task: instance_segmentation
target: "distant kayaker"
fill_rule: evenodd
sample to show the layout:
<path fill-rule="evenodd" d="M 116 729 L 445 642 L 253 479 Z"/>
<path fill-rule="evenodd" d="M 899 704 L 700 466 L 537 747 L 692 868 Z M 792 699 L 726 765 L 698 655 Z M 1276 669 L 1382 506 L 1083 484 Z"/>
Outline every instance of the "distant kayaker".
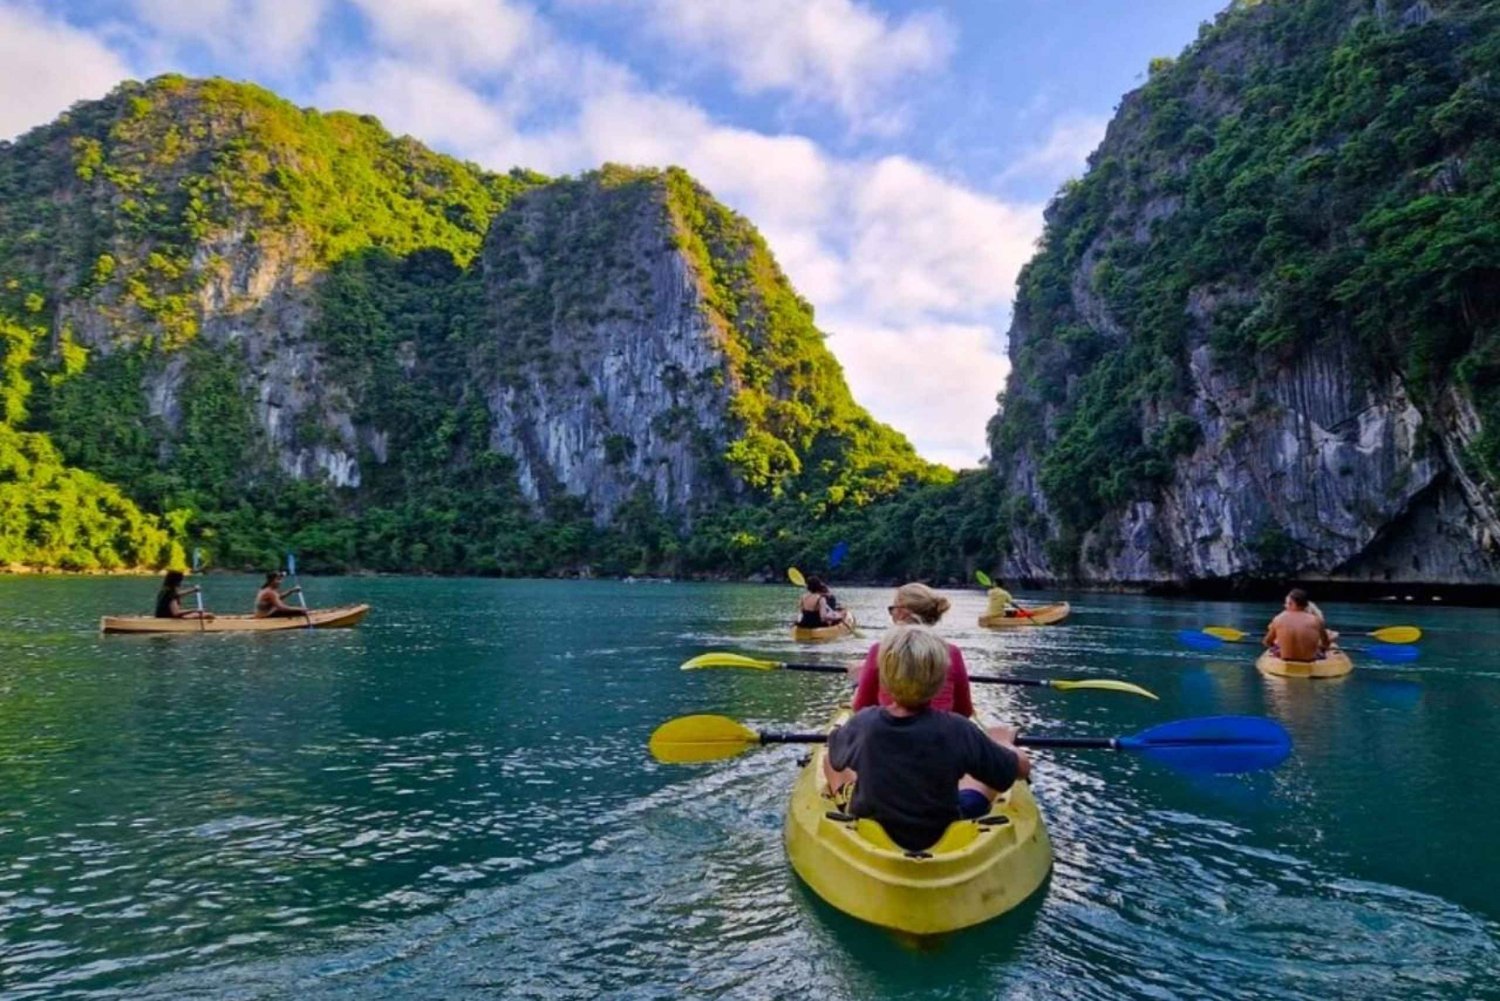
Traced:
<path fill-rule="evenodd" d="M 212 620 L 214 615 L 206 611 L 194 609 L 184 609 L 181 604 L 183 598 L 199 593 L 202 589 L 196 586 L 182 591 L 181 586 L 184 580 L 184 572 L 170 569 L 166 574 L 156 599 L 155 618 L 196 619 Z"/>
<path fill-rule="evenodd" d="M 852 815 L 877 820 L 893 840 L 907 850 L 922 851 L 935 843 L 954 820 L 984 817 L 997 793 L 1031 774 L 1026 753 L 1012 746 L 1017 733 L 1010 727 L 992 727 L 987 733 L 963 717 L 933 709 L 933 698 L 945 684 L 949 668 L 949 645 L 922 626 L 895 626 L 880 640 L 880 686 L 893 697 L 891 706 L 866 708 L 830 734 L 824 772 L 834 792 L 858 776 L 848 808 Z"/>
<path fill-rule="evenodd" d="M 925 584 L 912 581 L 896 589 L 888 611 L 895 625 L 936 625 L 952 605 L 948 600 Z M 947 644 L 949 655 L 949 672 L 931 700 L 933 710 L 954 712 L 967 717 L 973 714 L 970 685 L 962 653 L 956 645 Z M 858 669 L 857 686 L 852 705 L 855 711 L 875 705 L 889 706 L 893 704 L 891 696 L 880 687 L 880 644 L 871 646 L 863 663 Z"/>
<path fill-rule="evenodd" d="M 837 603 L 827 585 L 820 577 L 813 575 L 807 577 L 805 582 L 806 592 L 799 601 L 799 616 L 796 624 L 798 628 L 815 629 L 843 622 L 847 616 L 847 612 L 837 609 Z"/>
<path fill-rule="evenodd" d="M 1023 613 L 1014 600 L 1010 592 L 1004 588 L 1001 580 L 995 579 L 987 592 L 988 605 L 985 615 L 991 616 L 1013 617 Z"/>
<path fill-rule="evenodd" d="M 1310 662 L 1323 657 L 1331 644 L 1323 619 L 1309 610 L 1310 603 L 1306 591 L 1296 587 L 1290 591 L 1284 601 L 1284 610 L 1270 622 L 1262 643 L 1283 660 Z"/>
<path fill-rule="evenodd" d="M 307 615 L 306 610 L 286 603 L 284 599 L 302 591 L 300 585 L 280 592 L 278 588 L 285 575 L 280 570 L 267 573 L 264 582 L 255 599 L 255 614 L 256 618 L 293 616 L 302 617 Z"/>

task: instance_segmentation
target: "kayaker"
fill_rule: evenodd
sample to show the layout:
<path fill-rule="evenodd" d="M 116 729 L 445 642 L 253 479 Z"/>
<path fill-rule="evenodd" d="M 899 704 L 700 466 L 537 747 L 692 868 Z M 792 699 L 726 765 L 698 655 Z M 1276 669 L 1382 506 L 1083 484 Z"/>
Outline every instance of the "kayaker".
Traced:
<path fill-rule="evenodd" d="M 202 589 L 196 586 L 182 591 L 181 586 L 184 580 L 184 572 L 170 569 L 166 574 L 157 596 L 154 617 L 159 618 L 190 619 L 201 619 L 212 620 L 215 616 L 210 612 L 194 609 L 184 609 L 181 604 L 183 598 L 199 593 Z"/>
<path fill-rule="evenodd" d="M 267 573 L 264 583 L 256 596 L 254 613 L 257 618 L 294 616 L 301 617 L 308 615 L 306 610 L 286 603 L 284 599 L 302 591 L 300 585 L 283 591 L 277 590 L 285 575 L 280 570 Z"/>
<path fill-rule="evenodd" d="M 1323 620 L 1309 610 L 1310 603 L 1305 589 L 1293 588 L 1284 599 L 1284 610 L 1272 619 L 1262 643 L 1284 661 L 1310 662 L 1324 657 L 1331 643 Z"/>
<path fill-rule="evenodd" d="M 1003 582 L 997 578 L 993 580 L 992 585 L 987 591 L 988 606 L 985 614 L 989 616 L 996 616 L 1013 617 L 1022 614 L 1022 610 L 1015 602 L 1010 592 L 1003 587 Z"/>
<path fill-rule="evenodd" d="M 1013 746 L 1016 732 L 1010 727 L 992 727 L 987 733 L 965 718 L 933 709 L 933 698 L 944 685 L 949 669 L 949 645 L 923 626 L 895 626 L 880 640 L 880 686 L 893 697 L 891 706 L 865 708 L 829 735 L 824 774 L 835 793 L 857 775 L 848 810 L 852 815 L 876 820 L 899 846 L 917 852 L 933 845 L 953 821 L 986 815 L 995 796 L 1031 773 L 1027 754 Z"/>
<path fill-rule="evenodd" d="M 1336 646 L 1340 634 L 1336 631 L 1327 629 L 1326 617 L 1319 607 L 1313 602 L 1309 600 L 1307 608 L 1307 611 L 1316 617 L 1324 626 L 1330 648 Z"/>
<path fill-rule="evenodd" d="M 799 618 L 795 624 L 797 628 L 814 629 L 837 624 L 845 620 L 847 612 L 836 609 L 836 601 L 825 582 L 818 576 L 812 575 L 807 577 L 805 582 L 806 592 L 799 601 Z"/>
<path fill-rule="evenodd" d="M 925 584 L 913 581 L 896 589 L 888 613 L 897 625 L 936 625 L 952 605 L 948 600 Z M 931 701 L 934 709 L 953 712 L 966 717 L 974 713 L 969 681 L 962 653 L 956 645 L 947 644 L 949 655 L 949 671 L 943 683 Z M 891 696 L 881 688 L 879 668 L 880 644 L 870 646 L 864 661 L 858 668 L 857 685 L 851 708 L 857 711 L 875 705 L 889 706 L 893 704 Z"/>

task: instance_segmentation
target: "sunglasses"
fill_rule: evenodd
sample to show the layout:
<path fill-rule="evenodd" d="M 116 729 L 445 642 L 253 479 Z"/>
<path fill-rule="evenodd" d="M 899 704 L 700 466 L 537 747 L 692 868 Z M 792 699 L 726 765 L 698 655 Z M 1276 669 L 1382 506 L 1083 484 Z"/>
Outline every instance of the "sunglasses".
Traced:
<path fill-rule="evenodd" d="M 896 605 L 890 605 L 887 609 L 889 615 L 893 617 L 898 610 L 905 610 L 904 606 Z"/>

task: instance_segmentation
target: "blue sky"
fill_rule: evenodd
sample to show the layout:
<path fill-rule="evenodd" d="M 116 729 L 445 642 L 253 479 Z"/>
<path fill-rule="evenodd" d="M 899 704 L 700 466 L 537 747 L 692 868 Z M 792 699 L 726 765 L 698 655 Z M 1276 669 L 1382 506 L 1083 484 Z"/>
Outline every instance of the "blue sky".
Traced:
<path fill-rule="evenodd" d="M 550 173 L 573 173 L 606 161 L 686 167 L 761 228 L 791 279 L 813 305 L 860 403 L 910 436 L 925 456 L 957 466 L 973 466 L 984 453 L 983 430 L 1008 369 L 1003 353 L 1016 272 L 1033 251 L 1045 203 L 1063 180 L 1078 175 L 1123 94 L 1141 83 L 1150 57 L 1177 54 L 1228 0 L 279 0 L 0 0 L 0 139 L 48 121 L 75 100 L 101 96 L 121 79 L 171 71 L 257 81 L 302 104 L 375 113 L 393 130 L 493 168 L 524 165 Z"/>

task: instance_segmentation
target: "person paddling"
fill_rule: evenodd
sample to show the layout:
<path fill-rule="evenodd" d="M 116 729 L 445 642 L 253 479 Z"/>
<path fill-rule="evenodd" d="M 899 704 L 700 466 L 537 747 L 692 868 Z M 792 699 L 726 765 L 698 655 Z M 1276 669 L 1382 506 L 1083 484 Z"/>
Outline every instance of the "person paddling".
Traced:
<path fill-rule="evenodd" d="M 824 763 L 825 777 L 835 795 L 857 777 L 848 809 L 852 815 L 877 820 L 896 844 L 910 851 L 922 851 L 938 841 L 951 822 L 987 815 L 996 795 L 1030 774 L 1030 762 L 1025 752 L 1014 747 L 1016 730 L 997 726 L 986 732 L 959 715 L 934 709 L 933 700 L 949 675 L 949 645 L 924 626 L 894 626 L 878 643 L 880 686 L 893 697 L 891 706 L 865 708 L 830 734 Z"/>
<path fill-rule="evenodd" d="M 157 596 L 154 617 L 161 618 L 214 620 L 215 616 L 210 612 L 194 609 L 184 609 L 181 603 L 183 598 L 199 593 L 202 589 L 196 586 L 185 590 L 181 589 L 185 574 L 181 571 L 171 569 L 166 574 Z"/>
<path fill-rule="evenodd" d="M 285 575 L 280 570 L 267 573 L 264 583 L 256 596 L 254 613 L 256 618 L 275 617 L 306 617 L 307 610 L 287 604 L 284 599 L 302 591 L 300 585 L 280 592 L 278 588 Z"/>
<path fill-rule="evenodd" d="M 995 578 L 987 591 L 988 606 L 985 615 L 993 617 L 1013 617 L 1026 613 L 1016 602 L 1010 592 L 1003 587 L 1003 582 Z"/>
<path fill-rule="evenodd" d="M 913 581 L 896 589 L 888 611 L 895 625 L 936 625 L 951 606 L 950 602 L 927 585 Z M 962 653 L 956 645 L 947 644 L 949 659 L 948 674 L 931 700 L 933 709 L 953 712 L 966 717 L 973 715 L 970 683 Z M 857 669 L 857 685 L 851 706 L 855 711 L 875 705 L 888 706 L 893 704 L 892 696 L 881 688 L 879 661 L 879 643 L 870 647 L 862 664 Z"/>
<path fill-rule="evenodd" d="M 1295 587 L 1286 595 L 1283 611 L 1273 618 L 1263 639 L 1263 644 L 1282 660 L 1297 662 L 1310 662 L 1323 658 L 1331 644 L 1323 619 L 1309 610 L 1310 602 L 1306 591 Z"/>
<path fill-rule="evenodd" d="M 837 603 L 827 585 L 820 577 L 813 575 L 806 578 L 806 591 L 799 601 L 799 616 L 796 624 L 797 628 L 814 629 L 844 622 L 848 612 L 836 608 Z"/>

